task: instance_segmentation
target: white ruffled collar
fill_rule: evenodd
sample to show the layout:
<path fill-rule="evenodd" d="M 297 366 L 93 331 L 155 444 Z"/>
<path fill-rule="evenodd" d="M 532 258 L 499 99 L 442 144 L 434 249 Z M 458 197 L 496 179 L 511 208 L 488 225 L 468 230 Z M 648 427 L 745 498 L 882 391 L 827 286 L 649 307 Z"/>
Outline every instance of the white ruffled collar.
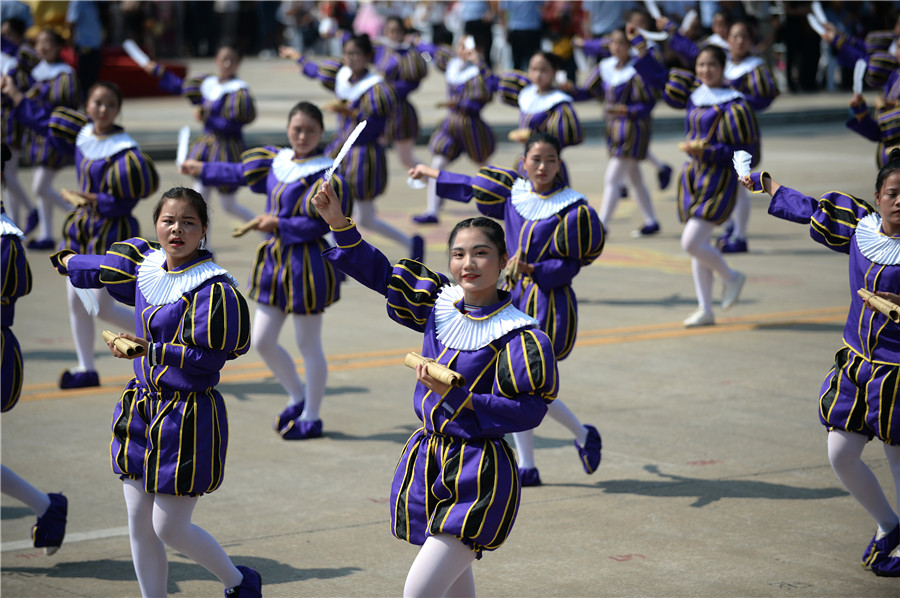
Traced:
<path fill-rule="evenodd" d="M 520 91 L 518 99 L 518 104 L 521 111 L 526 114 L 535 114 L 545 112 L 562 103 L 571 103 L 573 100 L 571 96 L 558 89 L 550 90 L 542 94 L 538 92 L 537 86 L 533 84 L 529 84 Z"/>
<path fill-rule="evenodd" d="M 222 83 L 217 76 L 211 75 L 203 79 L 200 88 L 201 93 L 205 100 L 213 102 L 225 95 L 231 93 L 248 88 L 248 84 L 243 80 L 235 78 Z"/>
<path fill-rule="evenodd" d="M 0 68 L 2 68 L 2 75 L 6 75 L 15 68 L 18 64 L 17 58 L 4 52 L 0 53 Z"/>
<path fill-rule="evenodd" d="M 602 80 L 609 86 L 616 87 L 630 81 L 637 73 L 633 65 L 635 61 L 633 58 L 622 68 L 618 68 L 618 58 L 611 56 L 602 60 L 599 65 L 600 72 Z"/>
<path fill-rule="evenodd" d="M 137 142 L 123 131 L 110 135 L 98 136 L 94 134 L 94 123 L 89 123 L 80 130 L 76 140 L 76 146 L 84 157 L 89 160 L 94 161 L 110 157 L 128 149 L 139 147 Z"/>
<path fill-rule="evenodd" d="M 438 340 L 445 346 L 453 350 L 474 351 L 482 348 L 512 331 L 531 326 L 538 327 L 538 322 L 509 303 L 498 311 L 491 312 L 482 316 L 462 313 L 456 306 L 464 299 L 464 290 L 457 285 L 442 287 L 436 300 L 434 309 L 436 333 Z"/>
<path fill-rule="evenodd" d="M 707 106 L 723 104 L 744 97 L 740 92 L 729 88 L 709 88 L 706 84 L 702 84 L 690 94 L 690 101 L 696 106 Z"/>
<path fill-rule="evenodd" d="M 462 85 L 480 74 L 480 67 L 476 64 L 468 63 L 458 57 L 453 57 L 448 62 L 445 72 L 445 78 L 447 83 L 454 86 Z"/>
<path fill-rule="evenodd" d="M 24 234 L 7 215 L 5 212 L 0 215 L 0 236 L 18 236 L 20 239 L 24 239 Z"/>
<path fill-rule="evenodd" d="M 374 72 L 369 72 L 358 81 L 354 83 L 349 82 L 352 75 L 352 70 L 346 66 L 342 66 L 337 72 L 335 84 L 335 94 L 339 99 L 354 102 L 371 88 L 383 81 L 382 76 Z"/>
<path fill-rule="evenodd" d="M 735 63 L 730 60 L 725 64 L 724 75 L 725 79 L 733 82 L 762 65 L 765 64 L 761 58 L 754 56 L 747 56 L 739 63 Z"/>
<path fill-rule="evenodd" d="M 856 237 L 858 245 L 863 256 L 875 263 L 883 265 L 900 265 L 900 238 L 888 236 L 881 231 L 882 217 L 877 213 L 871 213 L 860 220 L 856 229 Z"/>
<path fill-rule="evenodd" d="M 532 221 L 542 220 L 554 215 L 570 205 L 584 199 L 584 196 L 568 187 L 564 187 L 550 195 L 542 195 L 535 192 L 529 180 L 522 178 L 518 178 L 513 185 L 511 193 L 511 203 L 516 212 L 526 219 Z"/>
<path fill-rule="evenodd" d="M 238 286 L 237 281 L 223 268 L 211 261 L 211 254 L 207 254 L 207 259 L 188 264 L 182 269 L 170 272 L 165 269 L 166 253 L 161 249 L 156 249 L 146 255 L 138 270 L 137 280 L 139 289 L 148 302 L 153 305 L 161 305 L 174 303 L 180 299 L 182 295 L 194 289 L 207 280 L 222 275 L 226 276 L 234 287 Z"/>
<path fill-rule="evenodd" d="M 294 151 L 290 148 L 284 148 L 279 151 L 272 162 L 272 168 L 275 176 L 278 181 L 285 184 L 290 184 L 310 175 L 323 171 L 332 166 L 333 160 L 323 155 L 319 155 L 298 160 L 294 160 Z"/>
<path fill-rule="evenodd" d="M 63 62 L 49 64 L 46 60 L 42 60 L 31 70 L 31 75 L 35 80 L 42 81 L 53 79 L 63 74 L 70 73 L 68 74 L 75 73 L 71 66 Z"/>
<path fill-rule="evenodd" d="M 705 39 L 705 43 L 708 44 L 720 47 L 726 51 L 726 53 L 730 52 L 730 47 L 727 41 L 718 34 L 717 33 L 713 33 Z"/>

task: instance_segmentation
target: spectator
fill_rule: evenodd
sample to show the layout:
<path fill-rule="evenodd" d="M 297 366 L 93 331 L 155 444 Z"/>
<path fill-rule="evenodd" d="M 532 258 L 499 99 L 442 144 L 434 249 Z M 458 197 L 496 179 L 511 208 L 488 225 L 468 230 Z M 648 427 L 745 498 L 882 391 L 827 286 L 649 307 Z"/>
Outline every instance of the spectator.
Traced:
<path fill-rule="evenodd" d="M 527 71 L 529 61 L 533 55 L 541 49 L 541 35 L 543 22 L 541 16 L 544 2 L 540 1 L 532 2 L 521 2 L 505 0 L 500 3 L 501 10 L 500 14 L 501 22 L 507 29 L 507 38 L 512 52 L 513 68 L 518 70 Z"/>
<path fill-rule="evenodd" d="M 102 60 L 100 51 L 103 41 L 103 34 L 97 2 L 93 0 L 83 0 L 75 2 L 70 2 L 67 9 L 66 20 L 71 32 L 71 40 L 77 59 L 77 75 L 81 89 L 84 93 L 91 88 L 98 78 Z"/>

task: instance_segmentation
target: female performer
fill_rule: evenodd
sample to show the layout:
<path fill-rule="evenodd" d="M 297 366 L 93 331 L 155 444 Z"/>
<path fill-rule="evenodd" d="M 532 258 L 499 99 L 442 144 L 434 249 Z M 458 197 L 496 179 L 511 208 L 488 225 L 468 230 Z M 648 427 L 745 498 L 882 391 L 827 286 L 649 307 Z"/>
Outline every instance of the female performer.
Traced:
<path fill-rule="evenodd" d="M 734 208 L 737 194 L 737 178 L 732 165 L 735 150 L 753 151 L 758 141 L 758 129 L 754 113 L 740 92 L 726 87 L 724 72 L 726 61 L 725 52 L 717 46 L 708 45 L 697 55 L 696 76 L 681 69 L 673 69 L 667 74 L 664 66 L 647 53 L 641 36 L 634 34 L 632 42 L 638 49 L 641 57 L 634 66 L 647 83 L 663 91 L 663 97 L 670 106 L 686 109 L 686 140 L 679 147 L 690 156 L 682 171 L 678 194 L 679 218 L 685 226 L 681 239 L 681 247 L 691 255 L 695 290 L 698 298 L 698 309 L 683 322 L 686 327 L 712 325 L 715 321 L 712 305 L 713 276 L 715 272 L 725 281 L 721 308 L 728 309 L 737 302 L 745 280 L 745 275 L 729 267 L 719 250 L 710 243 L 715 225 L 725 222 Z"/>
<path fill-rule="evenodd" d="M 63 229 L 65 237 L 61 247 L 83 254 L 103 255 L 113 243 L 139 235 L 139 225 L 132 212 L 139 201 L 155 192 L 160 181 L 153 162 L 121 127 L 115 124 L 122 102 L 122 93 L 113 82 L 98 82 L 88 91 L 85 115 L 63 107 L 51 112 L 23 96 L 9 80 L 5 79 L 3 89 L 15 105 L 14 115 L 20 122 L 47 137 L 52 147 L 62 155 L 75 157 L 77 181 L 81 190 L 70 192 L 84 202 L 68 214 Z M 88 312 L 71 284 L 66 288 L 71 327 L 79 364 L 78 368 L 64 370 L 58 384 L 63 389 L 96 386 L 100 384 L 94 358 L 95 327 L 94 315 L 108 321 L 120 328 L 128 328 L 133 320 L 131 310 L 118 305 L 108 293 L 96 291 L 86 291 L 94 294 L 97 311 Z"/>
<path fill-rule="evenodd" d="M 404 246 L 414 259 L 424 259 L 424 240 L 418 234 L 410 237 L 392 225 L 376 216 L 374 200 L 385 191 L 387 184 L 386 150 L 381 139 L 385 133 L 386 124 L 396 102 L 394 92 L 381 75 L 368 69 L 374 58 L 374 50 L 368 35 L 363 34 L 350 37 L 343 44 L 343 65 L 334 60 L 324 60 L 316 64 L 289 47 L 281 47 L 280 56 L 296 61 L 305 76 L 319 80 L 326 89 L 333 90 L 339 100 L 329 108 L 338 115 L 338 136 L 325 148 L 325 153 L 334 157 L 356 127 L 363 121 L 367 123 L 346 158 L 345 178 L 351 187 L 354 204 L 353 215 L 359 225 L 372 230 Z"/>
<path fill-rule="evenodd" d="M 71 164 L 71 154 L 60 153 L 50 142 L 47 136 L 33 130 L 25 130 L 22 137 L 21 146 L 26 153 L 25 162 L 35 167 L 33 178 L 32 190 L 38 199 L 39 227 L 38 238 L 30 241 L 27 245 L 29 249 L 50 250 L 57 246 L 53 238 L 53 211 L 54 205 L 68 211 L 71 207 L 52 187 L 53 180 L 61 167 Z M 63 61 L 60 54 L 64 46 L 64 40 L 53 30 L 47 29 L 38 34 L 34 48 L 41 60 L 29 73 L 33 84 L 25 93 L 26 97 L 40 107 L 50 111 L 57 107 L 77 108 L 81 101 L 81 92 L 75 70 Z"/>
<path fill-rule="evenodd" d="M 513 452 L 503 439 L 504 434 L 532 428 L 540 423 L 558 389 L 558 375 L 552 345 L 535 320 L 514 307 L 511 295 L 496 288 L 507 257 L 501 226 L 486 217 L 471 218 L 456 225 L 449 238 L 450 268 L 455 285 L 444 275 L 430 270 L 417 261 L 402 260 L 393 267 L 380 251 L 363 241 L 355 225 L 344 217 L 342 206 L 330 185 L 322 186 L 312 202 L 333 230 L 337 245 L 325 254 L 337 267 L 387 298 L 388 315 L 399 323 L 424 334 L 422 355 L 461 374 L 466 380 L 462 386 L 450 386 L 436 379 L 431 365 L 417 364 L 414 410 L 423 425 L 408 440 L 394 474 L 390 498 L 393 536 L 422 546 L 407 575 L 403 596 L 475 596 L 475 586 L 471 564 L 486 550 L 495 550 L 507 539 L 517 513 L 521 490 Z"/>
<path fill-rule="evenodd" d="M 319 145 L 324 129 L 321 111 L 311 103 L 301 101 L 289 112 L 287 130 L 290 148 L 268 146 L 251 149 L 243 154 L 243 163 L 200 162 L 188 159 L 181 167 L 182 172 L 198 177 L 204 185 L 227 184 L 246 184 L 254 191 L 267 194 L 266 212 L 256 218 L 255 228 L 267 234 L 268 238 L 259 246 L 251 273 L 249 296 L 258 302 L 253 324 L 252 343 L 289 396 L 288 404 L 275 421 L 275 430 L 285 439 L 294 440 L 318 437 L 322 435 L 322 422 L 319 414 L 327 379 L 327 365 L 321 338 L 323 310 L 339 299 L 341 278 L 328 261 L 322 258 L 322 251 L 329 246 L 324 238 L 330 229 L 309 202 L 321 184 L 324 171 L 334 162 L 324 155 Z M 304 361 L 307 384 L 302 384 L 292 358 L 278 342 L 280 330 L 289 315 L 293 321 L 296 340 Z M 351 208 L 350 191 L 343 178 L 335 173 L 331 180 L 347 214 Z"/>
<path fill-rule="evenodd" d="M 118 335 L 140 346 L 142 350 L 129 357 L 111 341 L 107 343 L 114 357 L 132 359 L 135 376 L 127 385 L 113 413 L 110 455 L 112 470 L 123 480 L 133 560 L 142 595 L 146 598 L 165 596 L 168 575 L 167 544 L 215 574 L 227 590 L 238 590 L 241 598 L 261 596 L 259 573 L 248 567 L 235 567 L 216 540 L 190 521 L 200 495 L 215 491 L 223 481 L 228 438 L 228 420 L 223 396 L 215 389 L 224 363 L 247 352 L 251 343 L 249 309 L 230 274 L 212 261 L 212 254 L 200 247 L 207 234 L 209 221 L 206 203 L 196 191 L 178 186 L 166 192 L 152 211 L 158 243 L 136 237 L 114 244 L 105 255 L 79 255 L 68 248 L 50 257 L 60 274 L 67 275 L 78 288 L 104 288 L 119 301 L 134 306 L 136 333 Z"/>
<path fill-rule="evenodd" d="M 900 577 L 900 519 L 873 473 L 862 459 L 863 448 L 872 437 L 882 441 L 894 482 L 894 497 L 900 502 L 900 405 L 898 401 L 898 381 L 900 377 L 900 326 L 876 311 L 856 291 L 862 289 L 895 303 L 900 303 L 900 203 L 900 149 L 894 148 L 875 181 L 875 208 L 863 200 L 840 192 L 829 192 L 818 200 L 775 182 L 767 173 L 755 173 L 740 182 L 755 192 L 765 192 L 772 196 L 769 213 L 784 220 L 810 225 L 810 237 L 831 250 L 849 255 L 850 307 L 843 335 L 844 346 L 836 352 L 834 365 L 821 386 L 819 420 L 828 429 L 828 456 L 835 473 L 846 488 L 877 523 L 876 533 L 863 552 L 862 564 L 880 576 Z"/>
<path fill-rule="evenodd" d="M 6 215 L 4 206 L 0 205 L 0 251 L 3 267 L 0 271 L 0 351 L 0 411 L 6 413 L 16 405 L 20 396 L 23 382 L 23 359 L 19 344 L 11 329 L 14 319 L 15 304 L 18 299 L 30 293 L 32 289 L 32 274 L 21 241 L 24 235 Z M 0 468 L 0 487 L 3 493 L 20 501 L 32 509 L 38 518 L 31 531 L 34 548 L 45 548 L 46 555 L 54 554 L 62 544 L 65 535 L 68 500 L 62 493 L 43 493 L 3 464 Z M 4 181 L 6 164 L 11 158 L 12 153 L 4 142 L 2 148 L 2 158 Z"/>
<path fill-rule="evenodd" d="M 492 166 L 485 167 L 474 177 L 436 170 L 420 164 L 409 173 L 414 178 L 428 177 L 437 180 L 437 192 L 442 197 L 467 202 L 474 197 L 479 211 L 488 216 L 505 220 L 507 233 L 507 251 L 512 261 L 508 284 L 513 302 L 518 308 L 536 319 L 551 339 L 557 360 L 565 359 L 574 347 L 577 330 L 577 302 L 571 283 L 582 267 L 590 264 L 600 255 L 605 241 L 604 231 L 595 211 L 589 206 L 585 197 L 567 186 L 560 179 L 560 149 L 558 140 L 548 133 L 538 132 L 531 137 L 525 147 L 526 178 L 519 177 L 515 171 Z M 550 406 L 549 415 L 569 429 L 575 437 L 575 445 L 586 473 L 591 474 L 600 463 L 602 443 L 597 428 L 583 424 L 558 398 Z M 540 485 L 540 476 L 534 462 L 533 431 L 529 429 L 514 433 L 519 459 L 519 471 L 523 486 Z"/>
<path fill-rule="evenodd" d="M 477 41 L 470 35 L 460 40 L 455 53 L 448 47 L 431 48 L 435 67 L 445 72 L 448 100 L 442 105 L 448 107 L 449 113 L 432 135 L 428 146 L 433 155 L 431 168 L 441 170 L 455 160 L 464 152 L 479 166 L 483 166 L 495 150 L 495 138 L 489 126 L 481 117 L 480 112 L 492 99 L 491 72 Z M 437 223 L 440 204 L 434 181 L 428 181 L 426 212 L 413 218 L 418 223 Z"/>
<path fill-rule="evenodd" d="M 184 95 L 195 108 L 195 118 L 204 125 L 204 134 L 194 142 L 189 151 L 188 158 L 200 161 L 238 162 L 245 147 L 242 129 L 256 118 L 255 104 L 247 83 L 236 76 L 241 63 L 241 57 L 237 49 L 231 46 L 222 45 L 215 56 L 216 75 L 199 75 L 183 80 L 154 61 L 150 62 L 143 67 L 147 73 L 160 79 L 160 89 L 174 95 Z M 254 217 L 253 211 L 237 203 L 236 196 L 237 187 L 233 185 L 217 186 L 223 209 L 234 217 L 245 221 Z M 210 191 L 199 181 L 194 188 L 201 196 L 208 197 Z"/>

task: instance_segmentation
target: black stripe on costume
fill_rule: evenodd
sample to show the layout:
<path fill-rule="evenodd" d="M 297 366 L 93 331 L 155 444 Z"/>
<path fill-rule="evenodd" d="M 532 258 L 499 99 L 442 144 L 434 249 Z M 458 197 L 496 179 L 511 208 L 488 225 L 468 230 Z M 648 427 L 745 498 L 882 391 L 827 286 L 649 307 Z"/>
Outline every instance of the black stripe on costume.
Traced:
<path fill-rule="evenodd" d="M 546 384 L 546 375 L 544 359 L 540 345 L 531 329 L 520 332 L 518 338 L 511 340 L 509 344 L 520 343 L 522 347 L 522 353 L 526 363 L 529 380 L 517 380 L 508 345 L 501 350 L 497 357 L 496 378 L 497 387 L 503 396 L 510 398 L 530 393 Z"/>
<path fill-rule="evenodd" d="M 414 480 L 415 465 L 421 443 L 425 436 L 421 436 L 412 447 L 408 442 L 402 453 L 407 461 L 398 463 L 397 469 L 404 468 L 404 474 L 398 490 L 397 498 L 394 506 L 395 518 L 395 525 L 392 532 L 395 537 L 405 540 L 409 538 L 410 532 L 408 497 L 410 486 L 418 480 Z"/>
<path fill-rule="evenodd" d="M 223 432 L 219 426 L 220 422 L 226 422 L 227 427 L 227 411 L 222 419 L 219 416 L 215 393 L 214 389 L 207 389 L 205 396 L 205 400 L 209 401 L 212 407 L 210 415 L 214 429 L 210 431 L 212 436 L 211 440 L 212 448 L 211 457 L 212 461 L 211 466 L 211 477 L 210 484 L 206 491 L 210 492 L 218 488 L 223 479 L 224 471 L 223 473 L 224 464 L 222 460 L 222 444 Z M 222 408 L 226 409 L 223 402 Z"/>
<path fill-rule="evenodd" d="M 889 372 L 883 380 L 879 389 L 879 412 L 878 416 L 879 422 L 879 436 L 885 443 L 890 444 L 894 439 L 890 437 L 891 427 L 891 420 L 897 405 L 897 395 L 900 390 L 900 366 L 892 365 L 880 365 L 879 368 L 888 368 Z M 873 372 L 873 380 L 877 378 Z"/>
<path fill-rule="evenodd" d="M 561 360 L 568 356 L 571 352 L 574 346 L 577 333 L 577 313 L 572 288 L 567 286 L 562 289 L 565 296 L 565 308 L 567 312 L 566 322 L 567 326 L 563 332 L 565 339 L 565 343 L 563 348 L 557 356 L 557 360 Z M 554 317 L 555 311 L 558 306 L 554 304 Z"/>
<path fill-rule="evenodd" d="M 864 360 L 860 355 L 853 354 L 850 364 L 845 370 L 849 378 L 853 383 L 857 390 L 854 403 L 846 422 L 846 429 L 849 431 L 866 433 L 866 413 L 868 409 L 865 393 L 866 389 L 859 386 L 859 373 L 864 364 Z"/>
<path fill-rule="evenodd" d="M 520 495 L 519 478 L 515 469 L 511 469 L 511 478 L 508 482 L 511 490 L 508 494 L 507 502 L 502 520 L 492 541 L 484 545 L 488 549 L 493 549 L 502 544 L 510 532 L 518 511 L 518 498 Z M 504 454 L 503 458 L 514 465 L 516 462 L 516 456 L 510 446 L 505 442 L 500 442 L 500 446 Z M 502 457 L 498 454 L 495 459 L 499 460 Z M 503 484 L 502 480 L 498 483 Z"/>
<path fill-rule="evenodd" d="M 197 393 L 191 392 L 180 401 L 183 411 L 180 423 L 178 437 L 179 441 L 177 463 L 175 472 L 174 487 L 176 495 L 183 495 L 195 493 L 200 489 L 194 489 L 195 473 L 198 466 L 195 462 L 196 458 L 197 420 Z M 176 402 L 172 401 L 172 406 L 176 407 Z"/>
<path fill-rule="evenodd" d="M 476 452 L 480 457 L 478 480 L 478 496 L 471 506 L 462 529 L 462 536 L 466 538 L 473 538 L 479 535 L 485 515 L 487 515 L 493 501 L 495 490 L 498 486 L 497 456 L 493 443 L 482 439 L 482 449 Z M 461 470 L 464 464 L 466 447 L 465 443 L 459 453 L 459 464 L 457 472 Z"/>

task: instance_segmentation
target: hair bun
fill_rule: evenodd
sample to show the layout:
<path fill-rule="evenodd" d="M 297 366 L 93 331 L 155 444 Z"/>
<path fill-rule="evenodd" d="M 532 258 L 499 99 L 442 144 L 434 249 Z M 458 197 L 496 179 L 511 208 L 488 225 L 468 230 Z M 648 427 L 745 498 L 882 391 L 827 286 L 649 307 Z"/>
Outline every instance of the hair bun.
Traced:
<path fill-rule="evenodd" d="M 894 147 L 890 152 L 888 158 L 888 162 L 900 161 L 900 147 Z"/>

